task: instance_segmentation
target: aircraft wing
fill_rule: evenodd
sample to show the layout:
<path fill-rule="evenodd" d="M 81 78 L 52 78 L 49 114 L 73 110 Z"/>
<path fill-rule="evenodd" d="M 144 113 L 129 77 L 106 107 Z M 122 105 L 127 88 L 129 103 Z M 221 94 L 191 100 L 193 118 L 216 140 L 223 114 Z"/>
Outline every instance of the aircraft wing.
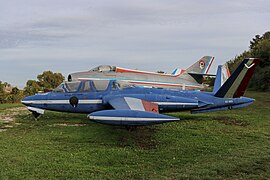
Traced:
<path fill-rule="evenodd" d="M 155 113 L 159 113 L 158 104 L 150 102 L 136 98 L 128 97 L 117 97 L 119 98 L 111 99 L 109 102 L 109 103 L 114 109 L 119 110 L 134 110 L 150 112 Z"/>
<path fill-rule="evenodd" d="M 116 125 L 127 126 L 141 126 L 157 124 L 176 121 L 180 120 L 181 119 L 165 115 L 159 114 L 158 107 L 159 106 L 155 103 L 150 102 L 136 98 L 128 97 L 119 97 L 109 100 L 108 103 L 115 109 L 113 110 L 105 110 L 92 113 L 88 115 L 88 118 L 96 122 L 104 124 Z"/>

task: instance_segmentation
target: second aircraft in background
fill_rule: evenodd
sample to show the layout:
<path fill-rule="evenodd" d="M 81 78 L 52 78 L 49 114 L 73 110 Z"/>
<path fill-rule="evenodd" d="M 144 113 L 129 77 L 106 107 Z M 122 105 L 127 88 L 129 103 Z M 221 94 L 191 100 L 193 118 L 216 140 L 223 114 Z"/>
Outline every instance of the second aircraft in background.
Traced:
<path fill-rule="evenodd" d="M 191 66 L 185 70 L 177 68 L 170 74 L 164 74 L 153 72 L 143 71 L 131 69 L 122 68 L 114 66 L 106 65 L 102 65 L 88 71 L 80 72 L 73 73 L 68 75 L 68 81 L 87 80 L 118 80 L 125 81 L 130 84 L 135 84 L 141 86 L 155 87 L 160 88 L 181 89 L 186 90 L 203 89 L 205 86 L 202 84 L 203 80 L 203 76 L 207 75 L 210 68 L 215 57 L 209 56 L 204 56 L 199 60 Z M 225 75 L 226 73 L 229 71 L 225 71 Z"/>

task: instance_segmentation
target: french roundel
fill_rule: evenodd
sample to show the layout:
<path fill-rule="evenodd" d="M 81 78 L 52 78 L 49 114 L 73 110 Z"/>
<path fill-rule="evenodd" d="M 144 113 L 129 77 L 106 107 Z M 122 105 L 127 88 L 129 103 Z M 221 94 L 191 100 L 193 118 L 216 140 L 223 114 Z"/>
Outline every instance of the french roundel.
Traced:
<path fill-rule="evenodd" d="M 200 62 L 199 60 L 199 65 L 200 69 L 204 69 L 205 66 L 205 62 L 201 60 Z"/>

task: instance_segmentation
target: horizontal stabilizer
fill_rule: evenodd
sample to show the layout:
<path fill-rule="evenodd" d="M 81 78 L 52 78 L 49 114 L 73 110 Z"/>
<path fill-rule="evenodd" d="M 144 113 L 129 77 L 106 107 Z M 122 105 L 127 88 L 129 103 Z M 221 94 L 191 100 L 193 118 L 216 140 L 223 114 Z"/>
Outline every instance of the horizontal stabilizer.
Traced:
<path fill-rule="evenodd" d="M 196 81 L 197 83 L 202 84 L 204 76 L 208 76 L 209 78 L 209 76 L 213 77 L 217 76 L 213 74 L 205 74 L 193 72 L 189 72 L 188 74 L 193 77 Z"/>
<path fill-rule="evenodd" d="M 188 74 L 191 75 L 204 76 L 210 76 L 214 77 L 217 75 L 213 74 L 206 74 L 193 72 L 189 72 Z"/>
<path fill-rule="evenodd" d="M 180 120 L 180 119 L 173 117 L 165 115 L 149 112 L 133 110 L 102 110 L 104 111 L 100 111 L 89 114 L 88 117 L 91 120 L 98 123 L 113 125 L 124 126 L 144 126 L 158 124 L 176 121 Z"/>
<path fill-rule="evenodd" d="M 218 107 L 208 108 L 195 110 L 191 111 L 192 114 L 203 113 L 208 112 L 212 112 L 224 110 L 233 109 L 244 107 L 250 105 L 252 102 L 253 104 L 254 99 L 248 98 L 242 98 L 245 102 L 239 104 L 233 105 L 233 104 L 226 106 Z"/>

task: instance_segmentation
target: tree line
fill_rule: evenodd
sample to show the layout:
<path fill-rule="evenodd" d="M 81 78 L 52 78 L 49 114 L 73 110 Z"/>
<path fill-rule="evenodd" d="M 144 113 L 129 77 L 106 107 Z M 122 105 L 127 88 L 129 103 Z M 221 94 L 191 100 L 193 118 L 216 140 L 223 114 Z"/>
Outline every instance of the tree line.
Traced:
<path fill-rule="evenodd" d="M 20 101 L 24 96 L 24 94 L 22 90 L 20 90 L 16 87 L 13 87 L 12 89 L 11 85 L 6 82 L 2 83 L 4 82 L 0 81 L 0 104 L 7 103 L 16 103 Z"/>
<path fill-rule="evenodd" d="M 23 97 L 36 94 L 36 93 L 41 92 L 47 92 L 52 90 L 55 88 L 64 81 L 64 76 L 60 73 L 54 73 L 51 71 L 44 71 L 43 73 L 38 75 L 36 80 L 28 80 L 24 89 L 20 90 L 16 87 L 11 87 L 11 85 L 6 82 L 2 83 L 0 80 L 0 104 L 7 103 L 19 103 Z"/>
<path fill-rule="evenodd" d="M 228 65 L 231 72 L 237 67 L 244 58 L 248 58 L 252 57 L 256 58 L 260 58 L 260 65 L 256 68 L 255 73 L 251 80 L 249 87 L 254 90 L 263 91 L 270 91 L 270 32 L 266 32 L 261 36 L 257 35 L 250 41 L 250 45 L 248 50 L 237 56 L 228 62 Z M 10 84 L 0 81 L 0 104 L 5 103 L 19 103 L 23 97 L 35 94 L 39 92 L 47 92 L 52 90 L 64 81 L 64 76 L 60 73 L 54 73 L 51 71 L 44 71 L 43 73 L 38 75 L 36 80 L 28 80 L 24 89 L 20 90 L 16 87 L 12 88 Z"/>
<path fill-rule="evenodd" d="M 269 91 L 270 89 L 270 32 L 265 32 L 262 36 L 258 35 L 255 36 L 250 42 L 249 50 L 245 51 L 228 62 L 229 68 L 232 71 L 237 67 L 244 58 L 251 58 L 249 57 L 259 58 L 260 60 L 259 66 L 257 66 L 254 74 L 249 85 L 249 88 L 260 91 Z"/>

